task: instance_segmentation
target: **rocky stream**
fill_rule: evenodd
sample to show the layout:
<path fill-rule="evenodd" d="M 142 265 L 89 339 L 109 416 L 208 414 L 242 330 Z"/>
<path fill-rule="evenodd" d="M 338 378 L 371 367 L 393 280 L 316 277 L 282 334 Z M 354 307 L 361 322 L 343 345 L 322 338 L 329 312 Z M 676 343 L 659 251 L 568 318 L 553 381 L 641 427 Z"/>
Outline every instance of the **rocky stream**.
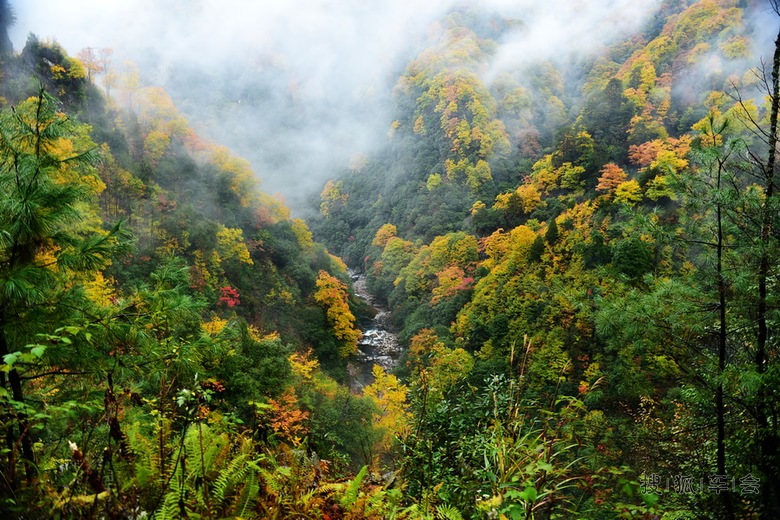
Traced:
<path fill-rule="evenodd" d="M 372 370 L 374 365 L 379 365 L 387 371 L 394 369 L 397 365 L 401 356 L 402 348 L 396 335 L 389 330 L 389 310 L 375 301 L 368 291 L 366 285 L 365 275 L 349 271 L 356 295 L 368 303 L 376 312 L 375 316 L 362 330 L 363 335 L 358 344 L 359 351 L 357 355 L 348 365 L 350 384 L 352 391 L 357 392 L 365 386 L 373 382 Z"/>

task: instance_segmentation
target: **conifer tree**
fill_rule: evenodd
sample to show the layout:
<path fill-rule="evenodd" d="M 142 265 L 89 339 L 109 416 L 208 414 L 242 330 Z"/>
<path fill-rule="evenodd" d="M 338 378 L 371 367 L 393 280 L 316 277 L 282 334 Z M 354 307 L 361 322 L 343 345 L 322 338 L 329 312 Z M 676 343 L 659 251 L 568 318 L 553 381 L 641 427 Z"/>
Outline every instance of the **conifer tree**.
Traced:
<path fill-rule="evenodd" d="M 1 469 L 8 477 L 4 484 L 12 487 L 17 484 L 17 446 L 21 446 L 21 456 L 29 481 L 36 475 L 32 434 L 28 426 L 23 381 L 15 364 L 36 333 L 52 332 L 66 320 L 63 313 L 75 313 L 79 298 L 85 306 L 87 301 L 82 295 L 76 273 L 95 272 L 105 266 L 123 234 L 118 226 L 109 232 L 90 228 L 88 202 L 92 200 L 101 183 L 89 166 L 95 161 L 94 145 L 79 126 L 59 111 L 55 100 L 41 90 L 40 94 L 0 114 L 0 253 L 0 356 L 5 365 L 0 377 L 0 396 L 4 408 L 0 422 L 5 431 L 7 455 Z"/>
<path fill-rule="evenodd" d="M 12 43 L 8 34 L 8 30 L 15 22 L 15 16 L 8 0 L 0 0 L 0 56 L 11 54 L 13 50 Z"/>
<path fill-rule="evenodd" d="M 760 461 L 759 465 L 764 477 L 762 496 L 763 507 L 762 518 L 776 518 L 780 513 L 780 435 L 778 428 L 776 364 L 777 352 L 776 339 L 771 338 L 772 297 L 771 293 L 774 261 L 777 243 L 775 230 L 778 206 L 776 190 L 776 157 L 778 142 L 778 114 L 780 106 L 780 32 L 778 32 L 773 57 L 771 75 L 764 74 L 765 85 L 770 102 L 769 129 L 757 128 L 759 137 L 766 145 L 767 152 L 766 161 L 758 161 L 760 174 L 763 181 L 764 195 L 760 210 L 760 249 L 757 274 L 757 302 L 756 319 L 757 327 L 755 357 L 755 367 L 761 378 L 756 398 L 756 418 L 759 427 Z M 771 4 L 776 14 L 780 17 L 780 0 L 773 0 Z"/>

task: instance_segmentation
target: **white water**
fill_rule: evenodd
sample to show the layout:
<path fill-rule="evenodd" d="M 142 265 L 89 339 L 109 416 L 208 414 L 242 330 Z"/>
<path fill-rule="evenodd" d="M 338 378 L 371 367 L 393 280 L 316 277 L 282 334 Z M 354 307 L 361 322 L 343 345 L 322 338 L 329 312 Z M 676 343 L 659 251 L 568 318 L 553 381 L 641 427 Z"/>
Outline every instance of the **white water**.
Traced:
<path fill-rule="evenodd" d="M 353 285 L 356 295 L 373 307 L 377 312 L 369 325 L 362 331 L 363 336 L 358 343 L 358 353 L 353 360 L 349 362 L 348 367 L 350 378 L 350 388 L 354 391 L 358 391 L 363 387 L 373 382 L 372 369 L 374 365 L 379 365 L 386 371 L 390 371 L 397 366 L 402 352 L 401 346 L 396 335 L 388 330 L 389 311 L 377 303 L 368 292 L 364 275 L 355 273 L 350 270 L 349 274 L 353 281 Z"/>

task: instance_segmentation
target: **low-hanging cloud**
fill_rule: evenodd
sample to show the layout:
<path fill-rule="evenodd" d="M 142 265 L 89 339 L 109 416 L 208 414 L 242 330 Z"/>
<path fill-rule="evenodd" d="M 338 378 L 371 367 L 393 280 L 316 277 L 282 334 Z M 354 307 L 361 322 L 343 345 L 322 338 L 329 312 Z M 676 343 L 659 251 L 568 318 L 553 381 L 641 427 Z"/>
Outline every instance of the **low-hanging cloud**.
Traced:
<path fill-rule="evenodd" d="M 226 0 L 165 1 L 147 0 L 85 0 L 73 3 L 60 0 L 29 0 L 12 2 L 18 20 L 11 34 L 15 48 L 21 49 L 29 31 L 41 38 L 55 38 L 72 56 L 85 47 L 114 49 L 114 68 L 129 60 L 139 65 L 142 81 L 165 87 L 201 133 L 228 146 L 251 161 L 267 192 L 280 192 L 293 207 L 301 205 L 303 198 L 355 152 L 368 151 L 387 130 L 383 114 L 393 79 L 389 76 L 413 35 L 421 33 L 427 23 L 447 7 L 447 2 L 339 0 L 299 0 L 287 2 Z"/>
<path fill-rule="evenodd" d="M 453 0 L 296 0 L 292 1 L 192 0 L 81 0 L 77 3 L 60 0 L 11 0 L 18 19 L 10 37 L 20 50 L 29 31 L 42 38 L 54 38 L 73 55 L 84 47 L 113 48 L 116 67 L 127 59 L 139 64 L 143 81 L 165 87 L 201 133 L 227 146 L 251 161 L 265 191 L 281 193 L 295 210 L 357 152 L 368 153 L 385 142 L 388 128 L 392 88 L 406 61 L 417 53 L 431 23 L 458 4 Z M 519 22 L 501 36 L 486 79 L 533 62 L 598 52 L 605 46 L 641 28 L 660 5 L 661 0 L 495 0 L 475 0 L 467 5 Z"/>
<path fill-rule="evenodd" d="M 568 0 L 549 0 L 545 2 L 515 2 L 494 0 L 502 9 L 504 13 L 512 14 L 523 22 L 521 28 L 504 39 L 493 61 L 492 73 L 514 68 L 529 62 L 546 60 L 557 61 L 598 52 L 608 45 L 641 29 L 647 18 L 661 3 L 657 0 L 603 0 L 599 2 L 572 2 Z"/>

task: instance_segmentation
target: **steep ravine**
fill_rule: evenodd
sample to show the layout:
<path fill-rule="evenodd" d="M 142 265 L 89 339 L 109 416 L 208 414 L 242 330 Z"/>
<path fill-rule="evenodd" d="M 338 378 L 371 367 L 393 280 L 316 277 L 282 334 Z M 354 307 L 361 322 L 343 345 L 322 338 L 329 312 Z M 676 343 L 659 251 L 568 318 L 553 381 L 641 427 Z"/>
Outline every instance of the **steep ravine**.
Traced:
<path fill-rule="evenodd" d="M 363 336 L 358 344 L 359 351 L 356 357 L 348 363 L 349 380 L 350 388 L 356 392 L 365 386 L 373 382 L 372 370 L 374 365 L 379 365 L 387 371 L 391 371 L 397 366 L 402 352 L 402 348 L 396 335 L 389 330 L 389 310 L 376 302 L 367 289 L 365 275 L 356 273 L 350 270 L 349 273 L 353 281 L 353 287 L 356 295 L 365 301 L 376 310 L 376 314 L 369 324 L 362 330 Z"/>

